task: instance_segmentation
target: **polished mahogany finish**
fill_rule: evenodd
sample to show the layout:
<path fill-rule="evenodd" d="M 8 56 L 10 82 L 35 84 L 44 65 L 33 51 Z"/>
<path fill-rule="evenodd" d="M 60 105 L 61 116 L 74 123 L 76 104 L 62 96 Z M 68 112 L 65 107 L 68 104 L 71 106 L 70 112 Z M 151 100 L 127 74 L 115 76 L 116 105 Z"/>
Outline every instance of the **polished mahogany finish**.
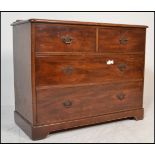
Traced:
<path fill-rule="evenodd" d="M 69 56 L 65 55 L 62 56 L 58 55 L 50 56 L 46 57 L 42 56 L 36 58 L 36 86 L 42 86 L 61 85 L 70 84 L 77 85 L 75 84 L 95 83 L 116 82 L 126 81 L 128 79 L 133 80 L 138 79 L 142 80 L 143 78 L 144 55 L 139 56 L 141 55 L 135 54 L 136 55 L 130 54 L 126 55 L 118 54 L 108 54 L 100 55 L 96 54 L 98 55 L 73 55 Z M 109 65 L 107 64 L 108 60 L 112 60 L 114 61 L 114 65 Z"/>
<path fill-rule="evenodd" d="M 99 29 L 99 52 L 113 52 L 115 53 L 120 52 L 124 53 L 129 52 L 135 53 L 133 52 L 144 52 L 145 50 L 145 29 L 130 28 L 103 28 Z"/>
<path fill-rule="evenodd" d="M 83 51 L 87 52 L 91 51 L 95 51 L 96 47 L 96 28 L 91 28 L 83 27 L 58 25 L 52 24 L 54 25 L 48 24 L 37 24 L 36 27 L 36 34 L 36 52 L 72 52 L 77 51 L 75 52 Z"/>
<path fill-rule="evenodd" d="M 81 22 L 69 21 L 62 21 L 35 19 L 31 19 L 25 21 L 19 20 L 13 23 L 14 66 L 15 76 L 15 121 L 23 130 L 27 134 L 34 140 L 45 138 L 49 133 L 61 130 L 96 124 L 119 119 L 132 117 L 138 120 L 143 119 L 144 112 L 143 105 L 143 91 L 144 71 L 145 49 L 145 36 L 147 26 L 139 25 L 112 24 L 102 23 Z"/>
<path fill-rule="evenodd" d="M 142 107 L 142 81 L 138 81 L 134 82 L 123 83 L 111 84 L 99 85 L 83 86 L 62 88 L 60 87 L 58 88 L 40 89 L 37 90 L 37 123 L 40 124 L 61 122 L 69 120 L 74 120 L 89 117 L 101 115 L 105 114 L 128 110 L 137 109 Z"/>
<path fill-rule="evenodd" d="M 14 84 L 15 90 L 15 111 L 20 111 L 21 114 L 22 112 L 22 116 L 26 118 L 29 122 L 33 123 L 33 119 L 32 102 L 32 96 L 31 89 L 32 91 L 31 78 L 32 74 L 31 73 L 31 31 L 31 24 L 29 23 L 27 23 L 23 25 L 18 25 L 17 27 L 13 27 L 13 39 L 14 47 L 13 45 L 14 55 L 14 76 L 15 86 Z"/>

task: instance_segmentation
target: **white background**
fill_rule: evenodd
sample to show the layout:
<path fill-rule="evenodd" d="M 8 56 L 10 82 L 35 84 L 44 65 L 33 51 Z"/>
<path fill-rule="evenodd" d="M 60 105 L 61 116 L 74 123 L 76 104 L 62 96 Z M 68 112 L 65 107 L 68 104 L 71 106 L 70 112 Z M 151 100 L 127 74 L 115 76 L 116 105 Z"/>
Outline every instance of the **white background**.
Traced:
<path fill-rule="evenodd" d="M 102 12 L 95 13 L 93 12 L 82 12 L 78 13 L 74 12 L 45 12 L 47 13 L 39 12 L 31 12 L 27 13 L 23 12 L 11 12 L 7 13 L 2 13 L 1 25 L 2 39 L 2 72 L 1 83 L 2 97 L 1 101 L 3 106 L 14 106 L 14 91 L 13 72 L 13 68 L 12 31 L 11 23 L 18 19 L 40 18 L 47 19 L 67 20 L 84 21 L 101 22 L 110 23 L 133 24 L 148 25 L 146 40 L 146 56 L 145 69 L 144 102 L 144 106 L 146 115 L 144 120 L 137 123 L 134 121 L 118 122 L 115 124 L 111 124 L 89 128 L 78 130 L 72 132 L 62 133 L 57 135 L 51 136 L 51 138 L 45 140 L 40 142 L 104 142 L 117 142 L 115 143 L 124 142 L 138 142 L 142 143 L 149 142 L 153 142 L 153 118 L 154 110 L 153 112 L 154 92 L 154 14 L 150 12 Z M 14 130 L 18 130 L 8 125 L 6 121 L 4 123 L 4 130 L 2 135 L 5 142 L 32 142 L 23 133 L 19 135 L 23 137 L 21 138 L 18 137 L 16 132 L 6 131 L 7 127 L 13 128 Z M 8 117 L 7 119 L 9 120 L 9 116 L 13 117 L 13 110 L 8 110 L 10 114 L 5 116 L 6 111 L 2 111 L 4 115 L 2 115 L 2 119 L 7 120 L 3 117 Z M 118 130 L 115 128 L 119 128 L 122 130 L 117 133 L 113 133 Z M 14 126 L 12 118 L 10 118 L 12 125 Z M 108 133 L 107 137 L 104 132 Z M 124 133 L 120 132 L 124 130 Z"/>
<path fill-rule="evenodd" d="M 77 11 L 75 10 L 84 11 L 82 10 L 89 11 L 94 11 L 98 10 L 111 11 L 111 10 L 116 11 L 129 11 L 127 10 L 134 11 L 146 11 L 150 10 L 150 11 L 154 10 L 154 0 L 43 0 L 45 1 L 39 0 L 0 0 L 1 1 L 0 10 L 4 10 L 21 11 L 26 11 L 24 10 L 33 11 L 31 10 L 38 11 L 51 11 L 49 10 L 55 11 L 59 10 L 70 11 Z"/>

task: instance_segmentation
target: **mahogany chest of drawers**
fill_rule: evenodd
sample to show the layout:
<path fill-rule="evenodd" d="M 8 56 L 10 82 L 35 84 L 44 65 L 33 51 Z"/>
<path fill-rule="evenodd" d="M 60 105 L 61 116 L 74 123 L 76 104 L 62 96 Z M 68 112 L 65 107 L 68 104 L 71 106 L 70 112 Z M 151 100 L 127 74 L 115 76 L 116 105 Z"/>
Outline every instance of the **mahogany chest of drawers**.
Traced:
<path fill-rule="evenodd" d="M 143 91 L 144 71 L 145 49 L 145 38 L 147 26 L 137 25 L 110 24 L 100 23 L 78 22 L 31 19 L 26 21 L 17 21 L 13 23 L 13 40 L 14 62 L 15 97 L 15 121 L 23 130 L 27 134 L 34 140 L 45 138 L 49 133 L 61 130 L 94 124 L 125 118 L 135 118 L 137 121 L 143 119 Z"/>

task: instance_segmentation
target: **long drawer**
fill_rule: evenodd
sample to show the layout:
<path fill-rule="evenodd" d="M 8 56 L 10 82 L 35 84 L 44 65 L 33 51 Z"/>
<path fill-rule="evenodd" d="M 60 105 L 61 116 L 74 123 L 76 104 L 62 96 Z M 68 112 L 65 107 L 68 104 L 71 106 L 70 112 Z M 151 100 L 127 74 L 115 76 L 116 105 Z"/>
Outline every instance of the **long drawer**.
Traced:
<path fill-rule="evenodd" d="M 88 86 L 70 87 L 60 88 L 62 87 L 52 87 L 49 89 L 37 89 L 37 122 L 40 124 L 52 123 L 65 121 L 78 119 L 88 117 L 111 113 L 129 110 L 135 109 L 142 108 L 142 95 L 143 83 L 139 81 L 137 82 L 119 83 L 115 84 L 97 85 Z"/>
<path fill-rule="evenodd" d="M 124 55 L 120 54 L 111 54 L 97 55 L 93 54 L 95 55 L 59 55 L 45 56 L 41 56 L 36 58 L 36 86 L 41 86 L 64 85 L 68 85 L 85 84 L 94 83 L 115 82 L 133 80 L 142 80 L 143 78 L 144 62 L 144 55 L 138 54 L 133 55 L 131 54 Z"/>

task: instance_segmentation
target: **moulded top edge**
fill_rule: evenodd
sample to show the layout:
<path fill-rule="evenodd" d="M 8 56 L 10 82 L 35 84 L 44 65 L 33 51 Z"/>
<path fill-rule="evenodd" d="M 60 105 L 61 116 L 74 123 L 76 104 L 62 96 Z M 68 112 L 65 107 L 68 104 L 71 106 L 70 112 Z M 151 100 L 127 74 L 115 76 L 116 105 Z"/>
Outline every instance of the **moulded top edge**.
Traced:
<path fill-rule="evenodd" d="M 107 23 L 103 23 L 89 22 L 73 21 L 56 20 L 41 19 L 30 19 L 26 20 L 17 20 L 11 24 L 12 26 L 22 24 L 29 22 L 34 23 L 50 23 L 61 24 L 65 24 L 78 25 L 82 25 L 97 26 L 103 26 L 118 27 L 131 27 L 144 28 L 148 28 L 148 26 L 144 25 L 137 25 L 121 24 Z"/>

